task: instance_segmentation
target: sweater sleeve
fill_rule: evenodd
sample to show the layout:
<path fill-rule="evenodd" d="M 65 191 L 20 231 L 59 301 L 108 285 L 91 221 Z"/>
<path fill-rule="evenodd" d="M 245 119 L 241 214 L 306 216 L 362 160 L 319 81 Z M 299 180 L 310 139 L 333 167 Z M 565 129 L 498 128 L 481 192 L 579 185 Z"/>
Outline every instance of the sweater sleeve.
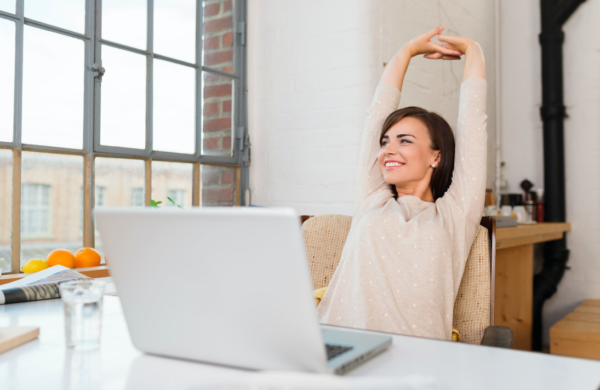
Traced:
<path fill-rule="evenodd" d="M 400 91 L 391 84 L 383 83 L 378 86 L 371 105 L 367 111 L 367 115 L 365 123 L 365 128 L 362 139 L 359 162 L 357 182 L 358 186 L 357 197 L 357 206 L 371 193 L 378 188 L 385 184 L 383 177 L 377 162 L 378 154 L 380 150 L 379 137 L 384 122 L 389 115 L 398 108 L 400 100 Z"/>
<path fill-rule="evenodd" d="M 478 225 L 483 211 L 486 184 L 487 144 L 487 127 L 486 103 L 487 81 L 482 78 L 471 78 L 462 83 L 460 93 L 459 111 L 455 139 L 455 161 L 451 185 L 445 195 L 437 201 L 448 204 L 453 209 L 459 209 L 465 218 Z"/>

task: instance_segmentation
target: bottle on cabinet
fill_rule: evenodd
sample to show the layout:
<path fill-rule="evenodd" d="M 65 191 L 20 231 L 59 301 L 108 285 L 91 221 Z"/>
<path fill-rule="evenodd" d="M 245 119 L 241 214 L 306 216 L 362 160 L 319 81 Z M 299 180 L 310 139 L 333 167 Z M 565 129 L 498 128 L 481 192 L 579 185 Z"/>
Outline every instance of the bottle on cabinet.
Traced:
<path fill-rule="evenodd" d="M 537 222 L 544 222 L 544 197 L 543 199 L 544 190 L 542 189 L 537 189 L 536 192 L 537 197 L 536 212 L 536 218 Z"/>

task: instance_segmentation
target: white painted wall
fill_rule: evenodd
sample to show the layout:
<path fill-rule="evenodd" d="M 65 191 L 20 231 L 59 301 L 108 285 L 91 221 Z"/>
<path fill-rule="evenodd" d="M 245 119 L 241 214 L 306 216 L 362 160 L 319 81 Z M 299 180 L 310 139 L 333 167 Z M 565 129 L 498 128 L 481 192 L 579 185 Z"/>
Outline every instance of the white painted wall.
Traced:
<path fill-rule="evenodd" d="M 378 57 L 372 53 L 376 50 L 374 45 L 375 27 L 372 23 L 373 11 L 369 2 L 341 0 L 315 1 L 269 0 L 254 0 L 249 2 L 248 23 L 248 41 L 249 127 L 252 145 L 251 186 L 253 204 L 269 206 L 293 206 L 302 214 L 351 213 L 360 132 L 364 119 L 364 112 L 372 97 L 372 86 L 376 84 Z"/>
<path fill-rule="evenodd" d="M 488 67 L 488 125 L 490 141 L 488 171 L 488 185 L 493 186 L 494 165 L 495 94 L 494 61 L 494 0 L 418 0 L 337 0 L 315 1 L 280 0 L 251 0 L 249 4 L 248 36 L 249 88 L 249 126 L 252 144 L 251 187 L 253 204 L 271 206 L 292 206 L 302 214 L 340 213 L 352 215 L 360 135 L 363 129 L 365 111 L 370 103 L 385 62 L 408 40 L 440 24 L 445 24 L 449 34 L 463 34 L 479 41 L 484 49 Z M 406 78 L 401 105 L 417 105 L 439 112 L 454 127 L 458 109 L 458 92 L 462 75 L 462 62 L 442 62 L 418 58 L 413 61 Z"/>
<path fill-rule="evenodd" d="M 594 38 L 600 14 L 600 0 L 591 0 L 584 2 L 564 26 L 565 40 L 563 47 L 564 59 L 564 99 L 569 118 L 565 120 L 565 132 L 567 219 L 574 225 L 567 237 L 568 246 L 571 252 L 569 263 L 571 270 L 567 271 L 555 295 L 547 301 L 544 310 L 544 343 L 549 344 L 549 327 L 562 318 L 587 298 L 600 298 L 600 189 L 600 166 L 597 162 L 600 151 L 600 71 L 600 42 Z M 525 2 L 518 0 L 502 0 L 500 13 L 501 25 L 501 69 L 502 91 L 501 108 L 503 159 L 506 163 L 504 174 L 510 191 L 518 191 L 520 181 L 526 178 L 543 188 L 542 124 L 539 114 L 541 103 L 541 51 L 538 41 L 540 29 L 539 2 Z"/>

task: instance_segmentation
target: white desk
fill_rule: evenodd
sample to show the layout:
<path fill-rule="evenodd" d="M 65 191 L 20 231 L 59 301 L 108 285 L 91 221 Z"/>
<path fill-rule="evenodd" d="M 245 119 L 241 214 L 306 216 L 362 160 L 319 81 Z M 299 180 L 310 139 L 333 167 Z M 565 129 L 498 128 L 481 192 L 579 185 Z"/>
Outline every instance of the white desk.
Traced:
<path fill-rule="evenodd" d="M 62 304 L 60 300 L 55 300 L 0 306 L 0 326 L 17 325 L 40 326 L 40 338 L 0 355 L 0 389 L 160 389 L 189 388 L 191 384 L 201 385 L 207 377 L 249 375 L 244 371 L 144 355 L 132 347 L 118 297 L 105 296 L 101 349 L 89 352 L 76 352 L 65 348 Z M 600 383 L 600 362 L 511 350 L 507 350 L 402 336 L 394 336 L 393 347 L 349 373 L 348 376 L 404 376 L 410 374 L 433 376 L 447 389 L 596 389 Z"/>

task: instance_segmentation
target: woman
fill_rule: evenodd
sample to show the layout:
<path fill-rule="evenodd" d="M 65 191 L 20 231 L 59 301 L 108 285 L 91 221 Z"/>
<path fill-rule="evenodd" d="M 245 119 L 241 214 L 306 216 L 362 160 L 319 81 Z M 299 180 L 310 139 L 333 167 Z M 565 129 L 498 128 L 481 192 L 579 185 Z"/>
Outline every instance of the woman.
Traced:
<path fill-rule="evenodd" d="M 442 35 L 443 25 L 412 40 L 397 53 L 384 71 L 366 120 L 359 166 L 357 211 L 337 269 L 318 308 L 321 323 L 449 340 L 452 336 L 452 316 L 454 303 L 470 248 L 477 234 L 483 209 L 486 178 L 486 87 L 484 58 L 479 44 L 467 38 Z M 403 79 L 411 58 L 421 54 L 430 59 L 456 60 L 465 54 L 465 62 L 455 143 L 451 128 L 439 115 L 414 107 L 397 110 Z M 430 41 L 436 34 L 443 46 Z"/>

